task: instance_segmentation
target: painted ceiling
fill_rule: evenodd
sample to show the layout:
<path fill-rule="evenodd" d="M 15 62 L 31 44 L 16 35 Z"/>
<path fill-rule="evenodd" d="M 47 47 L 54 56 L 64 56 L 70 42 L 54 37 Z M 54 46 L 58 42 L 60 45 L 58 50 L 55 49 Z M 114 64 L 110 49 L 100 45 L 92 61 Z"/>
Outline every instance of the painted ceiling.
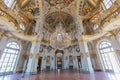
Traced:
<path fill-rule="evenodd" d="M 60 5 L 67 6 L 71 4 L 71 2 L 75 1 L 73 0 L 44 0 L 46 1 L 52 6 Z"/>

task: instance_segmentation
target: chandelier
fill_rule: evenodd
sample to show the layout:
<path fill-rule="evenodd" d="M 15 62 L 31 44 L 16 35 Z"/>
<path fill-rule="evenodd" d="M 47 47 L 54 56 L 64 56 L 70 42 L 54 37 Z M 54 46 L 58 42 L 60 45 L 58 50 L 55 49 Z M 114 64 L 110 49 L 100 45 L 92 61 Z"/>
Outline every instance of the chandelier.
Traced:
<path fill-rule="evenodd" d="M 50 40 L 50 45 L 54 48 L 61 50 L 67 47 L 71 44 L 71 38 L 68 34 L 67 32 L 66 34 L 64 27 L 63 29 L 63 25 L 60 21 L 56 26 L 56 28 L 55 32 L 51 35 Z"/>

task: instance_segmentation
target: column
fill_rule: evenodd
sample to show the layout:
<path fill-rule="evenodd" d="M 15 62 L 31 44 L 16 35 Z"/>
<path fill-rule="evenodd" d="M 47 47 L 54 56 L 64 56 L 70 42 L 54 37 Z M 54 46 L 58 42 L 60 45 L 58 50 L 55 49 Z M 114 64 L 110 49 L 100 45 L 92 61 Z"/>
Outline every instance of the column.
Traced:
<path fill-rule="evenodd" d="M 81 60 L 82 66 L 82 71 L 85 73 L 94 73 L 92 66 L 91 60 L 90 59 L 90 55 L 88 49 L 87 43 L 88 42 L 85 41 L 81 42 L 81 49 L 82 55 L 80 56 L 82 56 Z"/>
<path fill-rule="evenodd" d="M 50 55 L 50 64 L 51 62 L 50 66 L 50 70 L 54 70 L 54 54 L 52 55 Z M 51 52 L 50 54 L 52 54 Z"/>
<path fill-rule="evenodd" d="M 32 44 L 29 56 L 29 60 L 28 61 L 26 73 L 31 74 L 36 74 L 37 72 L 38 60 L 37 56 L 36 58 L 38 51 L 39 53 L 39 46 L 37 45 L 40 45 L 36 42 L 32 42 Z"/>
<path fill-rule="evenodd" d="M 41 69 L 43 72 L 46 68 L 46 54 L 45 56 L 43 55 L 41 67 Z"/>
<path fill-rule="evenodd" d="M 76 53 L 74 49 L 73 51 L 73 55 L 72 53 L 73 59 L 73 69 L 76 70 L 77 70 L 77 65 L 78 61 L 77 63 Z"/>
<path fill-rule="evenodd" d="M 43 51 L 42 58 L 43 56 L 42 60 L 41 69 L 42 71 L 46 70 L 46 56 L 47 58 L 46 53 L 46 49 L 44 49 Z"/>

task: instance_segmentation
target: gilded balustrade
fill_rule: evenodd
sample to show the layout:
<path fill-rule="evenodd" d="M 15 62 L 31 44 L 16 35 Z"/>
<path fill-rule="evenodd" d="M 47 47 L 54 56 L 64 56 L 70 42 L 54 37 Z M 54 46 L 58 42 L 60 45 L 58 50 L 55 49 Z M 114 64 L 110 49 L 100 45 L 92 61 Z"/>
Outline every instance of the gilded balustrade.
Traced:
<path fill-rule="evenodd" d="M 7 17 L 5 18 L 9 19 L 9 21 L 14 23 L 16 27 L 18 24 L 17 20 L 8 13 L 2 9 L 0 7 L 0 16 Z"/>
<path fill-rule="evenodd" d="M 100 13 L 99 13 L 101 21 L 101 23 L 100 21 L 101 27 L 105 22 L 110 20 L 111 19 L 115 18 L 119 15 L 120 11 L 120 2 L 116 1 L 110 8 Z"/>

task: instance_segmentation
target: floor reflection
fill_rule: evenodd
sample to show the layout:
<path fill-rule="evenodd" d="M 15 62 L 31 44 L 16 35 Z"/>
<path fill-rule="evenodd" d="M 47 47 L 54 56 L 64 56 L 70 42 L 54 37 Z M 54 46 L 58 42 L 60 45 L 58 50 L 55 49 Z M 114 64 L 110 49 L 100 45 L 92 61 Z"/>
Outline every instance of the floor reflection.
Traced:
<path fill-rule="evenodd" d="M 66 71 L 62 72 L 63 71 L 59 72 L 42 72 L 36 75 L 26 75 L 23 79 L 22 74 L 17 74 L 4 76 L 0 76 L 0 80 L 120 80 L 120 73 L 116 73 L 115 75 L 115 73 L 101 72 L 96 72 L 93 74 L 89 74 L 81 73 L 73 71 L 72 72 L 70 71 Z"/>

